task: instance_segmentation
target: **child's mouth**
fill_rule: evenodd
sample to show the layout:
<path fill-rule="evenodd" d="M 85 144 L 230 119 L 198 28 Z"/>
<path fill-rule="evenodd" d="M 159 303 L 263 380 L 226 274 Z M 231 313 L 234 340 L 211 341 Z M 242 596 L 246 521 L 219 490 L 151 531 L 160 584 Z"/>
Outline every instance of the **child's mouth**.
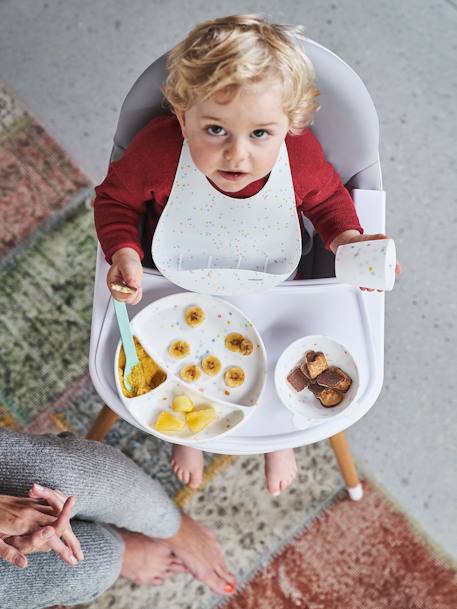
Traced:
<path fill-rule="evenodd" d="M 241 179 L 247 175 L 245 172 L 240 172 L 226 171 L 218 170 L 219 175 L 225 179 L 233 181 L 236 181 Z"/>

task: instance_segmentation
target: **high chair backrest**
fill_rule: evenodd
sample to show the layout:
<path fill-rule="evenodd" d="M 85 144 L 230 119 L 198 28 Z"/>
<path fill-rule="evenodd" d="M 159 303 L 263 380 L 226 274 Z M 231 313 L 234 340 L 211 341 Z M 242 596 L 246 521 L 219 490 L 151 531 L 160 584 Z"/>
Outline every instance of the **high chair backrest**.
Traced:
<path fill-rule="evenodd" d="M 314 65 L 320 92 L 319 102 L 321 107 L 316 114 L 312 129 L 323 147 L 327 158 L 337 170 L 345 184 L 350 184 L 351 188 L 360 188 L 378 190 L 382 188 L 381 175 L 379 163 L 379 126 L 377 114 L 372 100 L 362 80 L 345 62 L 328 49 L 309 39 L 297 39 Z M 168 112 L 160 88 L 166 77 L 166 54 L 147 68 L 133 85 L 122 106 L 115 136 L 111 160 L 119 159 L 134 136 L 154 117 Z"/>

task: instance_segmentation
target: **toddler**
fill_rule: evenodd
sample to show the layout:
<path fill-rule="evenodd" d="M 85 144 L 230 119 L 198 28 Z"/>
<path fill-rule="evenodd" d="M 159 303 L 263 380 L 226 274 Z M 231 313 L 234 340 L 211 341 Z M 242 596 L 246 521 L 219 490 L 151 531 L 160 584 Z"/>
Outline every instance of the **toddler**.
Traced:
<path fill-rule="evenodd" d="M 144 255 L 139 227 L 142 221 L 149 250 L 155 228 L 172 193 L 184 139 L 187 143 L 196 170 L 205 175 L 210 188 L 237 199 L 248 199 L 264 188 L 268 193 L 268 181 L 281 147 L 285 142 L 290 170 L 284 178 L 290 182 L 294 200 L 288 202 L 310 219 L 327 248 L 334 252 L 339 245 L 365 239 L 350 196 L 333 168 L 325 159 L 320 144 L 308 127 L 318 106 L 316 99 L 319 93 L 315 85 L 313 67 L 298 43 L 299 29 L 269 23 L 259 16 L 245 15 L 216 19 L 199 25 L 169 53 L 167 64 L 168 75 L 162 90 L 172 113 L 152 119 L 135 137 L 121 159 L 111 164 L 107 177 L 96 190 L 95 219 L 97 234 L 107 260 L 111 266 L 106 280 L 114 298 L 132 304 L 141 301 L 142 259 Z M 288 449 L 265 454 L 267 489 L 276 496 L 293 482 L 297 471 L 293 449 Z M 173 445 L 172 467 L 182 481 L 195 489 L 201 484 L 203 472 L 203 456 L 201 451 L 185 446 Z M 113 283 L 126 285 L 138 289 L 133 296 L 112 289 Z"/>

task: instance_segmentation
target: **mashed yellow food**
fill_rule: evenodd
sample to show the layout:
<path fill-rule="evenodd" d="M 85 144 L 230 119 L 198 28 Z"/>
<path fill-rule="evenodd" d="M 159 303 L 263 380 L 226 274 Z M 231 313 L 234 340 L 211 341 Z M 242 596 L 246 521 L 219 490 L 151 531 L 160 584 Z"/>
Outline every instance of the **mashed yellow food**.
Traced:
<path fill-rule="evenodd" d="M 132 369 L 129 380 L 134 391 L 129 392 L 125 386 L 124 381 L 125 355 L 122 345 L 120 351 L 118 365 L 118 370 L 122 392 L 124 396 L 129 398 L 141 395 L 146 393 L 157 387 L 166 380 L 167 376 L 165 372 L 158 365 L 146 352 L 136 337 L 134 337 L 135 347 L 140 364 Z"/>

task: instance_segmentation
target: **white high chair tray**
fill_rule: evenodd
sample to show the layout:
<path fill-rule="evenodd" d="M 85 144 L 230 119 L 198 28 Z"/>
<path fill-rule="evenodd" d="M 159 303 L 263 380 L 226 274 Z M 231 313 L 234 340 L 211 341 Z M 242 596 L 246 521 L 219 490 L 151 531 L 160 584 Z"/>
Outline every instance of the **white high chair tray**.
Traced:
<path fill-rule="evenodd" d="M 365 414 L 375 401 L 381 389 L 383 373 L 383 329 L 384 295 L 379 293 L 364 294 L 360 290 L 338 283 L 333 279 L 287 282 L 264 294 L 226 299 L 242 310 L 253 322 L 263 339 L 266 348 L 268 364 L 267 382 L 260 406 L 253 406 L 256 410 L 242 426 L 219 439 L 209 440 L 193 445 L 209 452 L 236 454 L 260 453 L 308 444 L 331 436 L 348 427 Z M 277 359 L 288 344 L 300 337 L 308 334 L 320 334 L 330 336 L 344 344 L 358 363 L 360 378 L 359 397 L 347 410 L 329 420 L 305 429 L 298 429 L 294 426 L 292 413 L 281 404 L 274 386 L 274 370 Z M 98 285 L 97 289 L 106 291 L 105 307 L 93 319 L 92 337 L 98 336 L 98 343 L 91 346 L 91 376 L 98 393 L 117 414 L 132 424 L 150 433 L 132 417 L 118 395 L 114 376 L 113 365 L 119 334 L 111 299 L 107 287 Z M 143 286 L 143 298 L 140 304 L 129 310 L 130 317 L 154 300 L 183 291 L 153 271 L 146 271 Z M 96 333 L 94 323 L 99 329 Z"/>
<path fill-rule="evenodd" d="M 384 293 L 361 291 L 331 279 L 287 281 L 263 294 L 223 298 L 239 308 L 254 323 L 264 342 L 268 361 L 267 383 L 259 406 L 242 425 L 222 437 L 192 445 L 210 452 L 225 454 L 254 454 L 306 445 L 328 438 L 346 429 L 362 417 L 374 404 L 382 388 L 384 364 Z M 304 429 L 297 429 L 293 422 L 294 415 L 281 404 L 274 385 L 274 372 L 276 361 L 286 346 L 302 336 L 319 334 L 332 337 L 347 347 L 356 361 L 359 369 L 360 385 L 357 400 L 339 415 Z M 97 255 L 97 266 L 92 323 L 89 365 L 91 378 L 99 395 L 110 408 L 129 423 L 150 433 L 134 419 L 120 399 L 116 387 L 113 365 L 116 348 L 119 340 L 119 332 L 110 295 L 105 282 L 108 266 L 99 247 Z M 385 231 L 385 205 L 383 191 L 353 191 L 357 211 L 362 225 L 367 233 Z M 143 284 L 143 299 L 139 305 L 129 308 L 130 319 L 150 303 L 160 298 L 184 291 L 153 270 L 145 269 Z"/>

